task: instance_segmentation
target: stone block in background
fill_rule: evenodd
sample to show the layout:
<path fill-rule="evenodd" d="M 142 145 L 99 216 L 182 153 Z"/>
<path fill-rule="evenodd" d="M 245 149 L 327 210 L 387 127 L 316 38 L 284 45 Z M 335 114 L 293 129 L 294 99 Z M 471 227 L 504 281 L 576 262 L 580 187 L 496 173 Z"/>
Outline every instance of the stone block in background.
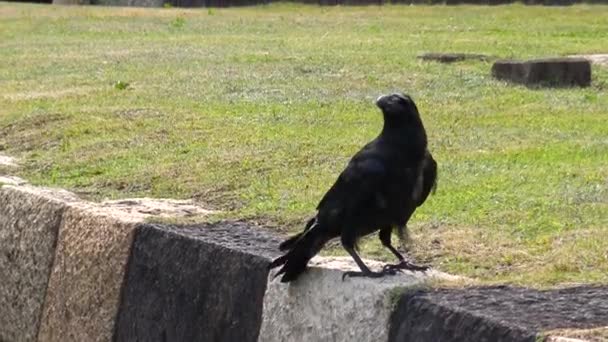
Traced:
<path fill-rule="evenodd" d="M 490 57 L 486 55 L 482 54 L 458 53 L 426 53 L 418 56 L 418 58 L 427 61 L 434 61 L 442 63 L 450 63 L 467 60 L 472 60 L 487 61 Z"/>
<path fill-rule="evenodd" d="M 494 63 L 491 71 L 493 76 L 498 79 L 505 80 L 530 86 L 554 86 L 552 87 L 576 86 L 585 87 L 590 85 L 591 81 L 591 66 L 588 60 L 581 58 L 548 58 L 525 61 L 507 60 L 499 60 Z"/>
<path fill-rule="evenodd" d="M 117 322 L 115 341 L 256 341 L 262 318 L 262 304 L 267 285 L 268 267 L 271 258 L 278 256 L 277 247 L 280 241 L 275 235 L 257 227 L 251 227 L 244 223 L 224 223 L 179 227 L 160 225 L 142 225 L 137 230 L 131 254 Z"/>

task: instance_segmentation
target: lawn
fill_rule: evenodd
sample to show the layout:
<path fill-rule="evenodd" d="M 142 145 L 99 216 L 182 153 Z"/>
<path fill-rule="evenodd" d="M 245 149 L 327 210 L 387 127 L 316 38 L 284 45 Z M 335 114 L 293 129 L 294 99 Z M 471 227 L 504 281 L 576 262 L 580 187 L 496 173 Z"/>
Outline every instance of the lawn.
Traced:
<path fill-rule="evenodd" d="M 91 200 L 140 196 L 194 198 L 205 206 L 223 210 L 222 218 L 253 220 L 286 232 L 300 229 L 353 153 L 379 132 L 382 117 L 372 102 L 378 95 L 396 90 L 408 92 L 416 100 L 427 129 L 430 147 L 439 164 L 439 189 L 410 221 L 415 259 L 445 271 L 477 278 L 484 282 L 504 282 L 542 287 L 578 283 L 608 283 L 608 68 L 593 66 L 593 86 L 582 89 L 527 89 L 490 78 L 491 62 L 470 61 L 448 65 L 420 61 L 415 57 L 422 52 L 445 51 L 481 53 L 503 58 L 530 58 L 585 53 L 608 53 L 608 6 L 528 7 L 521 5 L 483 7 L 453 6 L 316 7 L 286 4 L 234 9 L 137 9 L 89 7 L 69 7 L 0 3 L 0 151 L 21 158 L 22 166 L 16 173 L 36 184 L 68 188 Z M 362 245 L 363 256 L 392 260 L 374 236 Z M 330 249 L 326 253 L 341 253 L 340 249 Z"/>

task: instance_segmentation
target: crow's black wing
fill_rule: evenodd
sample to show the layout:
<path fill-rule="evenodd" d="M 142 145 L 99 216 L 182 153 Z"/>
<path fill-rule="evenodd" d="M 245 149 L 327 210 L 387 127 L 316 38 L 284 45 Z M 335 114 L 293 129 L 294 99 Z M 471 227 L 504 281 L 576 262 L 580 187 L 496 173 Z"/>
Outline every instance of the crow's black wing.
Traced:
<path fill-rule="evenodd" d="M 436 189 L 437 175 L 437 164 L 428 150 L 426 152 L 420 169 L 420 173 L 417 180 L 419 184 L 417 184 L 420 190 L 415 196 L 414 200 L 417 206 L 421 206 L 425 201 L 432 190 Z"/>
<path fill-rule="evenodd" d="M 342 212 L 352 210 L 369 201 L 387 174 L 388 170 L 385 159 L 382 152 L 378 150 L 376 145 L 371 143 L 352 158 L 345 170 L 341 173 L 337 180 L 320 201 L 317 207 L 318 211 L 327 210 L 338 210 Z"/>

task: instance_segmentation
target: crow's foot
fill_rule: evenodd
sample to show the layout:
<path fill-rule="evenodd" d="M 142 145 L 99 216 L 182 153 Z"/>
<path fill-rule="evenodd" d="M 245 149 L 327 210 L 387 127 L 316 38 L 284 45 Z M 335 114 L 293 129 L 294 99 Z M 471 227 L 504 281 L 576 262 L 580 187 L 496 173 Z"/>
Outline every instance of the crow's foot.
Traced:
<path fill-rule="evenodd" d="M 398 264 L 388 264 L 383 267 L 383 272 L 388 271 L 399 271 L 403 270 L 416 271 L 420 271 L 424 272 L 428 270 L 429 268 L 428 266 L 424 266 L 416 265 L 407 261 L 403 260 L 405 261 L 402 261 Z"/>
<path fill-rule="evenodd" d="M 376 272 L 370 271 L 366 272 L 358 271 L 360 272 L 354 271 L 352 271 L 344 272 L 342 279 L 344 281 L 346 277 L 360 277 L 379 278 L 383 277 L 387 275 L 396 275 L 398 270 L 390 269 L 384 269 L 380 272 Z"/>

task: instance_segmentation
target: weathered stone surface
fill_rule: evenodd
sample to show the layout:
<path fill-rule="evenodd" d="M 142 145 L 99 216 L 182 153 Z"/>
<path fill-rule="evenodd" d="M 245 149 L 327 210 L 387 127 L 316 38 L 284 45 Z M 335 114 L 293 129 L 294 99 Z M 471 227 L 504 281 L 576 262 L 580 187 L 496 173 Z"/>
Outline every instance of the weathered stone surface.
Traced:
<path fill-rule="evenodd" d="M 310 268 L 295 282 L 288 284 L 280 283 L 278 279 L 269 282 L 268 288 L 264 301 L 264 309 L 263 322 L 259 340 L 264 342 L 295 341 L 386 341 L 388 337 L 388 324 L 394 302 L 398 298 L 397 294 L 405 288 L 423 286 L 429 279 L 446 278 L 452 277 L 432 270 L 425 273 L 419 272 L 408 272 L 379 279 L 361 278 L 347 278 L 342 282 L 343 271 L 358 270 L 351 258 L 316 258 L 311 261 Z M 384 264 L 366 259 L 366 264 L 378 270 Z"/>
<path fill-rule="evenodd" d="M 530 86 L 578 86 L 585 87 L 590 85 L 591 79 L 591 67 L 588 60 L 581 58 L 549 58 L 547 59 L 541 59 L 525 61 L 503 60 L 496 61 L 492 67 L 492 74 L 495 78 L 523 84 Z"/>
<path fill-rule="evenodd" d="M 273 235 L 259 228 L 252 228 L 242 223 L 224 223 L 183 227 L 175 227 L 163 225 L 142 225 L 137 231 L 129 263 L 125 286 L 122 298 L 115 337 L 115 341 L 256 341 L 261 321 L 263 296 L 265 292 L 270 258 L 275 257 L 279 240 Z"/>
<path fill-rule="evenodd" d="M 556 341 L 577 338 L 594 341 L 605 341 L 608 322 L 608 286 L 590 286 L 548 291 L 501 287 L 426 290 L 427 279 L 451 277 L 437 272 L 403 274 L 382 279 L 341 278 L 343 270 L 356 269 L 350 258 L 315 258 L 306 274 L 290 285 L 270 281 L 267 266 L 270 259 L 277 256 L 279 239 L 270 233 L 243 223 L 222 223 L 182 227 L 142 224 L 143 215 L 165 213 L 164 209 L 133 209 L 130 202 L 98 204 L 85 203 L 67 191 L 21 186 L 3 186 L 0 192 L 0 341 L 96 341 L 188 341 L 193 340 L 226 341 L 238 340 L 253 341 L 387 341 L 535 341 L 543 334 Z M 375 269 L 380 263 L 367 261 Z"/>
<path fill-rule="evenodd" d="M 132 240 L 132 233 L 138 221 L 130 221 L 126 218 L 117 218 L 81 207 L 75 206 L 67 209 L 64 213 L 59 236 L 55 260 L 48 287 L 39 336 L 41 341 L 107 341 L 111 338 L 118 306 L 119 296 L 124 276 L 124 272 Z"/>
<path fill-rule="evenodd" d="M 430 61 L 435 61 L 443 63 L 451 63 L 459 61 L 470 60 L 478 60 L 485 61 L 489 59 L 489 56 L 482 54 L 458 53 L 424 53 L 426 54 L 419 55 L 418 58 L 423 60 Z"/>
<path fill-rule="evenodd" d="M 546 331 L 562 328 L 594 328 L 608 325 L 608 287 L 594 287 L 590 286 L 556 290 L 541 291 L 503 286 L 487 287 L 410 292 L 403 295 L 391 319 L 391 341 L 534 341 Z"/>
<path fill-rule="evenodd" d="M 214 213 L 214 211 L 202 208 L 191 200 L 160 199 L 148 198 L 135 198 L 131 199 L 125 199 L 109 201 L 105 201 L 99 204 L 104 210 L 121 211 L 121 216 L 126 215 L 132 218 L 144 219 L 151 216 L 166 218 L 189 217 L 196 217 L 205 216 Z"/>
<path fill-rule="evenodd" d="M 26 187 L 3 186 L 0 190 L 0 341 L 35 341 L 37 333 L 51 267 L 53 263 L 56 241 L 62 214 L 66 207 L 61 193 L 55 195 L 52 191 Z"/>
<path fill-rule="evenodd" d="M 0 191 L 0 341 L 33 341 L 37 337 L 42 341 L 108 341 L 112 336 L 125 267 L 131 246 L 133 229 L 147 217 L 169 217 L 195 215 L 200 216 L 208 212 L 192 203 L 185 201 L 147 200 L 142 199 L 98 204 L 83 201 L 74 194 L 64 190 L 22 186 L 3 186 Z"/>

